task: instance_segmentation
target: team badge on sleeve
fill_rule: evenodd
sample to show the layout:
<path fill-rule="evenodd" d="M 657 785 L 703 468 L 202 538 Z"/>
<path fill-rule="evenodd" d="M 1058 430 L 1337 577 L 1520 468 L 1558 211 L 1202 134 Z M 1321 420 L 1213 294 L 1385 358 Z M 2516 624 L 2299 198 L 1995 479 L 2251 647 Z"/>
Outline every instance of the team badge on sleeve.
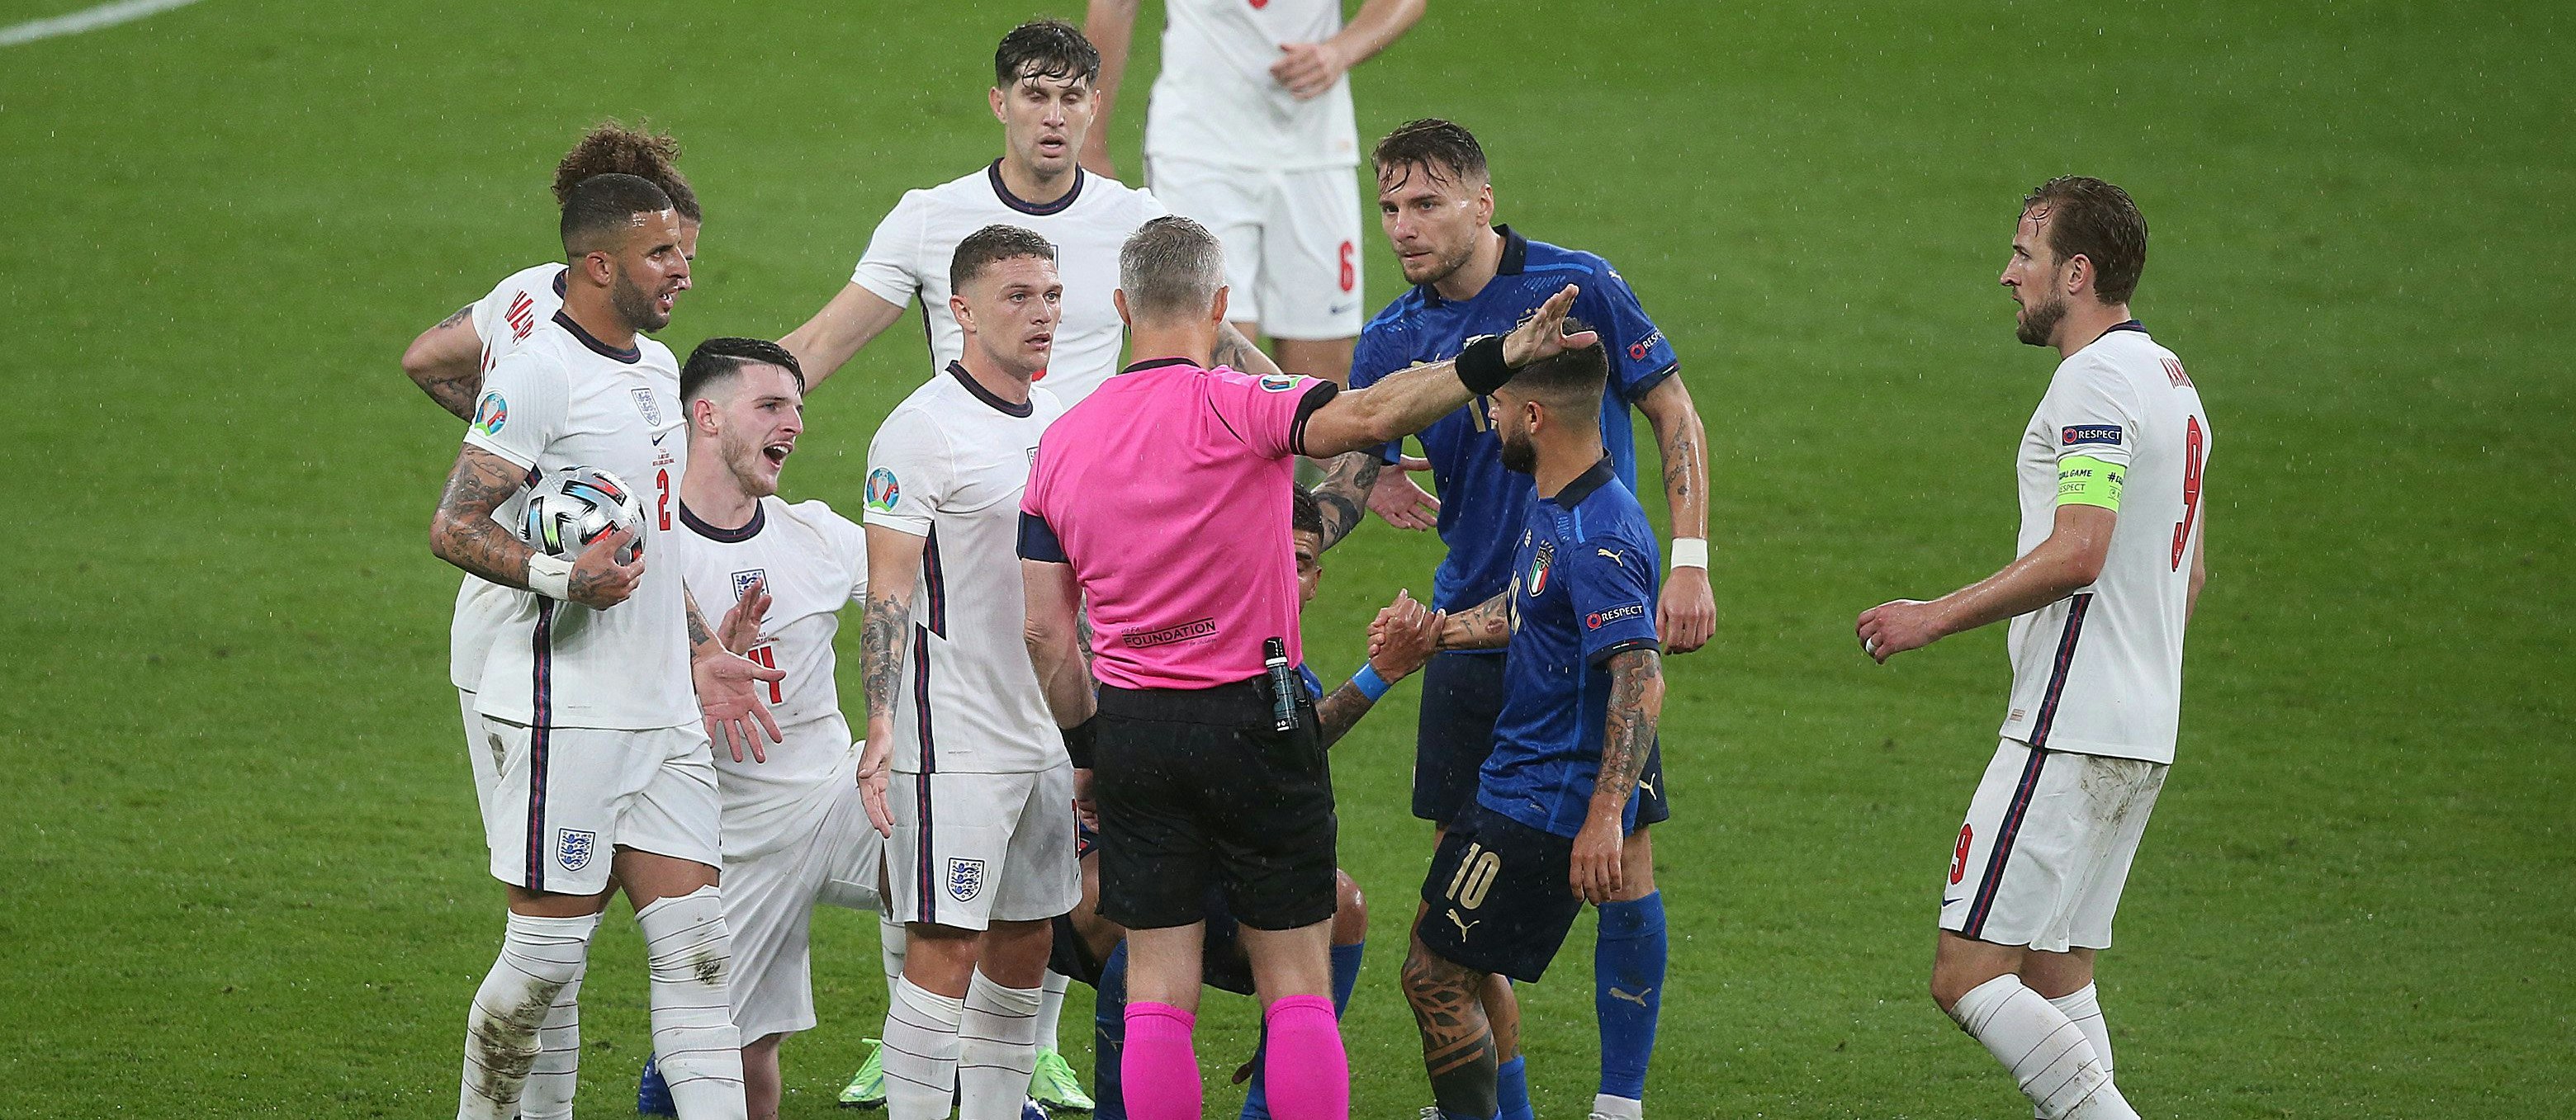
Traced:
<path fill-rule="evenodd" d="M 1631 603 L 1612 608 L 1608 610 L 1592 612 L 1585 617 L 1586 630 L 1597 630 L 1606 625 L 1628 619 L 1642 616 L 1644 612 L 1644 605 Z"/>
<path fill-rule="evenodd" d="M 568 871 L 579 871 L 591 863 L 595 850 L 595 832 L 561 828 L 558 835 L 558 862 Z"/>
<path fill-rule="evenodd" d="M 497 435 L 505 426 L 508 413 L 505 397 L 498 391 L 486 392 L 479 403 L 472 425 L 487 435 Z"/>
<path fill-rule="evenodd" d="M 895 474 L 889 468 L 879 467 L 870 472 L 866 486 L 865 501 L 868 508 L 888 512 L 895 510 L 900 494 L 899 483 Z"/>
<path fill-rule="evenodd" d="M 946 881 L 947 890 L 956 901 L 963 902 L 971 901 L 980 893 L 984 876 L 984 861 L 975 859 L 951 858 L 948 862 Z"/>

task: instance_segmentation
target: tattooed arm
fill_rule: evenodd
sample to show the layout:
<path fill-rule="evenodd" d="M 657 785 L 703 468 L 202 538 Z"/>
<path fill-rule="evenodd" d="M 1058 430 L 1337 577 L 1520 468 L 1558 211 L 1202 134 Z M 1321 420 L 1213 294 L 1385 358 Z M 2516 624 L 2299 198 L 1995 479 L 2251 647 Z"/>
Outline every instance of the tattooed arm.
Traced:
<path fill-rule="evenodd" d="M 473 305 L 469 304 L 417 336 L 402 355 L 401 364 L 406 374 L 431 399 L 459 419 L 471 419 L 482 384 L 482 343 L 470 322 Z"/>
<path fill-rule="evenodd" d="M 1223 324 L 1213 355 L 1214 364 L 1258 376 L 1278 375 L 1284 373 L 1271 358 L 1237 330 L 1231 323 Z"/>
<path fill-rule="evenodd" d="M 1324 527 L 1320 547 L 1327 551 L 1354 530 L 1365 515 L 1369 496 L 1384 466 L 1377 453 L 1370 450 L 1347 452 L 1331 460 L 1323 477 L 1312 490 L 1321 508 Z"/>
<path fill-rule="evenodd" d="M 880 834 L 891 835 L 892 820 L 885 800 L 894 734 L 893 711 L 896 693 L 914 631 L 912 604 L 927 539 L 880 524 L 864 525 L 867 542 L 868 588 L 862 632 L 861 661 L 866 717 L 866 746 L 858 773 L 863 803 Z"/>
<path fill-rule="evenodd" d="M 461 448 L 441 497 L 431 528 L 431 551 L 441 559 L 490 582 L 521 589 L 529 588 L 528 565 L 533 549 L 492 519 L 492 511 L 519 490 L 527 477 L 527 470 L 489 451 L 469 445 Z M 574 562 L 569 576 L 567 599 L 602 611 L 623 602 L 633 591 L 643 572 L 642 556 L 622 565 L 615 558 L 616 551 L 634 538 L 628 530 L 595 540 Z"/>
<path fill-rule="evenodd" d="M 1607 707 L 1603 753 L 1586 819 L 1575 840 L 1570 877 L 1572 890 L 1589 903 L 1607 903 L 1622 889 L 1625 877 L 1620 863 L 1625 808 L 1653 746 L 1665 689 L 1658 652 L 1649 645 L 1615 652 L 1607 663 L 1613 681 Z"/>
<path fill-rule="evenodd" d="M 1509 591 L 1471 609 L 1447 615 L 1437 637 L 1436 648 L 1440 650 L 1498 649 L 1508 644 L 1510 636 Z"/>
<path fill-rule="evenodd" d="M 1708 531 L 1706 431 L 1682 378 L 1676 372 L 1647 392 L 1636 404 L 1646 415 L 1658 441 L 1673 537 L 1705 539 Z M 1706 644 L 1713 632 L 1716 608 L 1706 568 L 1674 567 L 1658 600 L 1658 630 L 1672 653 L 1692 653 Z"/>
<path fill-rule="evenodd" d="M 1381 613 L 1371 625 L 1369 667 L 1389 686 L 1420 669 L 1434 651 L 1434 643 L 1447 617 L 1411 599 L 1408 593 L 1400 593 L 1399 598 Z M 1376 700 L 1351 682 L 1342 683 L 1317 704 L 1321 743 L 1328 748 L 1342 738 L 1373 706 Z"/>

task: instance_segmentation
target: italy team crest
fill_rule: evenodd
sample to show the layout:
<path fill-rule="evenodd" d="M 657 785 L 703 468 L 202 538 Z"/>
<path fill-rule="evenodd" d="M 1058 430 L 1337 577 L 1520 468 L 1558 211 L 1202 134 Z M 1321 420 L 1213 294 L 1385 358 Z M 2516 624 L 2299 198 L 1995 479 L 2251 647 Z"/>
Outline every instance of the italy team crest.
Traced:
<path fill-rule="evenodd" d="M 1543 594 L 1549 580 L 1552 567 L 1554 548 L 1554 541 L 1543 541 L 1538 544 L 1529 567 L 1522 581 L 1528 595 L 1534 598 Z"/>
<path fill-rule="evenodd" d="M 952 858 L 947 862 L 946 889 L 955 900 L 961 902 L 970 901 L 980 893 L 984 876 L 984 860 Z"/>
<path fill-rule="evenodd" d="M 591 863 L 595 850 L 595 833 L 588 831 L 561 829 L 558 835 L 558 861 L 566 870 L 579 871 Z"/>

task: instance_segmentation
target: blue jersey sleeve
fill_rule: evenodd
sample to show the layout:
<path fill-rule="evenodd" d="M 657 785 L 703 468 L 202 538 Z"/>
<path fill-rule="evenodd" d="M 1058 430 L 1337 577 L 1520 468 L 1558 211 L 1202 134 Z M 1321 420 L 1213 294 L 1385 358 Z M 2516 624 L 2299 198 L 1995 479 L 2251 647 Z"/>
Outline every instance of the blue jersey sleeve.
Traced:
<path fill-rule="evenodd" d="M 1614 654 L 1632 648 L 1654 648 L 1657 644 L 1654 573 L 1659 558 L 1653 549 L 1618 536 L 1606 534 L 1581 542 L 1572 558 L 1567 589 L 1580 631 L 1581 651 L 1586 662 L 1597 666 Z"/>
<path fill-rule="evenodd" d="M 1611 389 L 1622 399 L 1635 402 L 1676 371 L 1678 359 L 1668 340 L 1646 314 L 1635 292 L 1606 261 L 1596 261 L 1594 274 L 1578 297 L 1576 313 L 1600 332 L 1609 357 Z"/>

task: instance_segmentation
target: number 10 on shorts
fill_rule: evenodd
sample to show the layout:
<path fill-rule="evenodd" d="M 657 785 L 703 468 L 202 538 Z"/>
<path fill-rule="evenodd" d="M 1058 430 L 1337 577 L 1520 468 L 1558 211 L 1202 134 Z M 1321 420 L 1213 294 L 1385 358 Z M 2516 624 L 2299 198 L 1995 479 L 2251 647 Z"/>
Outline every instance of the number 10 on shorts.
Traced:
<path fill-rule="evenodd" d="M 1501 860 L 1498 853 L 1483 849 L 1480 844 L 1471 842 L 1461 857 L 1458 869 L 1448 885 L 1445 897 L 1465 909 L 1474 910 L 1480 906 L 1498 873 Z"/>

